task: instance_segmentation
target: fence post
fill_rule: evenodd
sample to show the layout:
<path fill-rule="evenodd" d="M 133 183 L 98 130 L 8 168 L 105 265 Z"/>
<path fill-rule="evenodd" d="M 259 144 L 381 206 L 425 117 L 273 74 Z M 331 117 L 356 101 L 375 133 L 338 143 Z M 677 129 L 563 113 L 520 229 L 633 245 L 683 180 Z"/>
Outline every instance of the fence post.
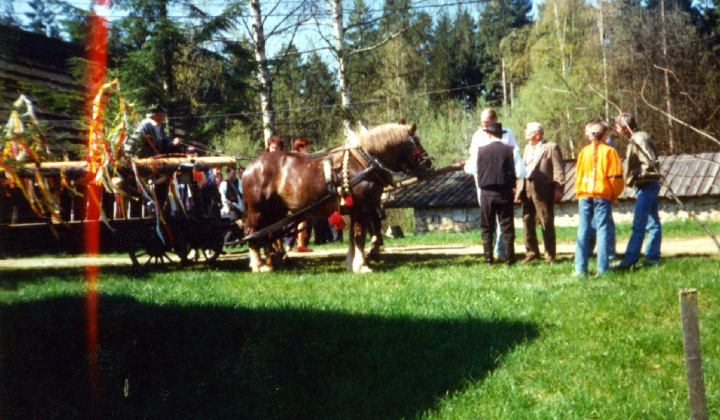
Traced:
<path fill-rule="evenodd" d="M 691 419 L 696 420 L 708 420 L 701 352 L 698 314 L 697 295 L 697 289 L 680 289 L 679 294 L 682 324 L 683 340 L 690 411 Z"/>

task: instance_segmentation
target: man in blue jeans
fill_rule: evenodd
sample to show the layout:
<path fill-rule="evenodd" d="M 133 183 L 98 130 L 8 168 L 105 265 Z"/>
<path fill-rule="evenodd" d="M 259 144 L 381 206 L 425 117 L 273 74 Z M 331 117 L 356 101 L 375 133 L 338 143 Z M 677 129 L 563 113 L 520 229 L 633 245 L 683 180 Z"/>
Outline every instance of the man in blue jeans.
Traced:
<path fill-rule="evenodd" d="M 623 165 L 624 177 L 628 186 L 635 186 L 637 195 L 633 220 L 632 233 L 623 259 L 612 266 L 613 269 L 622 270 L 632 268 L 638 261 L 646 231 L 648 234 L 648 241 L 645 251 L 645 265 L 654 265 L 659 264 L 661 240 L 661 224 L 658 211 L 658 195 L 660 188 L 660 182 L 659 165 L 654 144 L 649 134 L 639 130 L 637 123 L 633 115 L 629 113 L 624 113 L 616 118 L 615 129 L 618 133 L 631 139 Z"/>

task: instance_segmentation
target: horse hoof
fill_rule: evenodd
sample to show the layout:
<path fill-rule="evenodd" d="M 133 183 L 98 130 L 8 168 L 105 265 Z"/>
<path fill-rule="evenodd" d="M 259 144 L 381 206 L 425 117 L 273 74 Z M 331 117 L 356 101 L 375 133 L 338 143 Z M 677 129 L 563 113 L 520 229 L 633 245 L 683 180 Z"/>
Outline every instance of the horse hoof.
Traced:
<path fill-rule="evenodd" d="M 361 266 L 358 271 L 355 272 L 362 274 L 367 273 L 371 273 L 372 271 L 372 269 L 370 267 L 366 266 Z"/>

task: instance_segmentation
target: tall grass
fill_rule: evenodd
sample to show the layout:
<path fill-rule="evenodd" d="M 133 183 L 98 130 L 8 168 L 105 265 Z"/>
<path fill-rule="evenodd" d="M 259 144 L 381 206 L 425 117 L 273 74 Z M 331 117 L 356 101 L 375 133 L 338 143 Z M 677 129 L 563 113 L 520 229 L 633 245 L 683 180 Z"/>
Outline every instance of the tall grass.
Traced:
<path fill-rule="evenodd" d="M 709 416 L 720 415 L 718 383 L 720 343 L 719 261 L 714 258 L 667 258 L 661 266 L 597 278 L 572 278 L 572 263 L 484 266 L 478 256 L 387 255 L 369 276 L 345 273 L 341 257 L 296 259 L 292 268 L 265 275 L 249 274 L 246 261 L 221 260 L 217 267 L 159 271 L 137 277 L 124 267 L 102 268 L 99 285 L 99 408 L 91 406 L 86 340 L 86 302 L 82 269 L 0 270 L 0 418 L 89 418 L 97 410 L 102 418 L 427 418 L 432 419 L 515 418 L 688 418 L 677 289 L 692 286 L 699 290 L 701 330 Z"/>

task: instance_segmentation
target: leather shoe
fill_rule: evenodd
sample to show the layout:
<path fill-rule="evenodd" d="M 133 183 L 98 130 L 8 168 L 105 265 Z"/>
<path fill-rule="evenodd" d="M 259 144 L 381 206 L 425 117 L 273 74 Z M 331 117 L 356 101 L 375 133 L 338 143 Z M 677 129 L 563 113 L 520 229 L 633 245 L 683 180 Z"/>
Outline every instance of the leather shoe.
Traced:
<path fill-rule="evenodd" d="M 628 270 L 634 267 L 636 263 L 634 262 L 632 263 L 623 259 L 621 261 L 611 264 L 610 268 L 613 270 L 617 270 L 620 271 L 624 270 Z"/>

